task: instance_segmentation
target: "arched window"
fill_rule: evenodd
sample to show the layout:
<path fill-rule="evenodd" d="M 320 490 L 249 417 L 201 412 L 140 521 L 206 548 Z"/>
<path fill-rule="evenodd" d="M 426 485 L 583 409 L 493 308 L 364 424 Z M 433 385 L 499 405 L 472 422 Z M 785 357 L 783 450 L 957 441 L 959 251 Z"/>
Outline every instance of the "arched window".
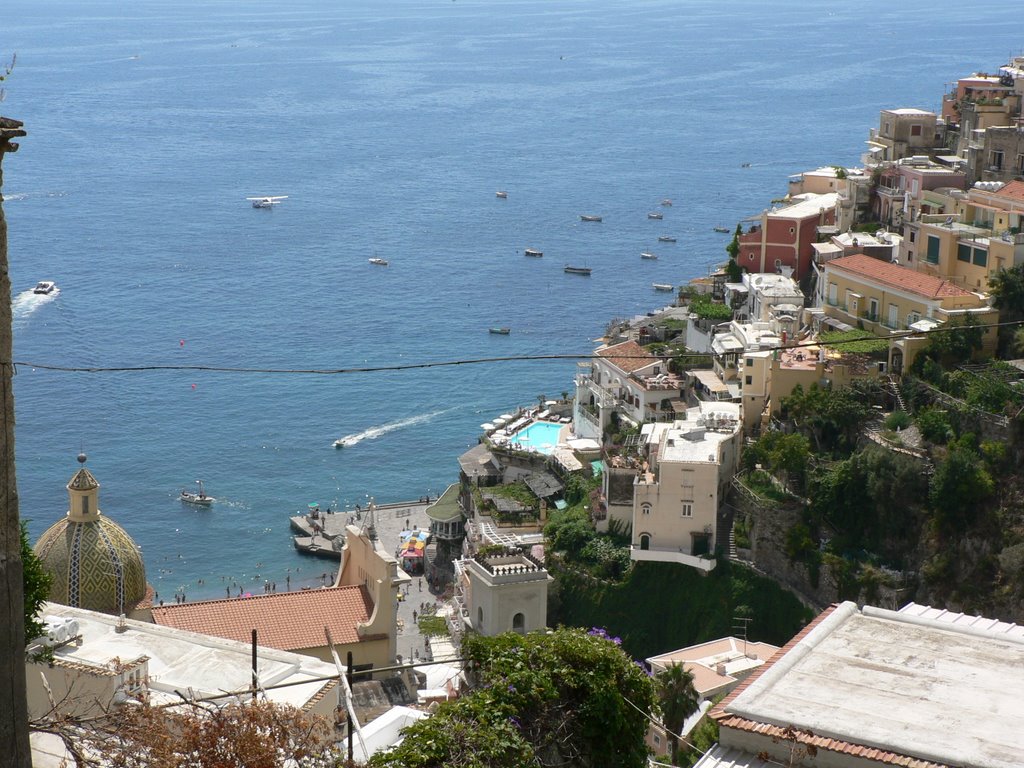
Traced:
<path fill-rule="evenodd" d="M 512 622 L 512 630 L 520 634 L 525 634 L 525 616 L 522 612 L 514 614 Z"/>
<path fill-rule="evenodd" d="M 650 546 L 650 542 L 651 536 L 645 533 L 640 535 L 640 550 L 649 550 Z"/>
<path fill-rule="evenodd" d="M 479 625 L 476 627 L 477 631 L 482 631 L 483 619 L 483 611 L 482 607 L 478 607 L 477 624 Z"/>
<path fill-rule="evenodd" d="M 642 515 L 648 515 L 651 513 L 652 505 L 646 502 L 641 504 L 641 511 Z"/>

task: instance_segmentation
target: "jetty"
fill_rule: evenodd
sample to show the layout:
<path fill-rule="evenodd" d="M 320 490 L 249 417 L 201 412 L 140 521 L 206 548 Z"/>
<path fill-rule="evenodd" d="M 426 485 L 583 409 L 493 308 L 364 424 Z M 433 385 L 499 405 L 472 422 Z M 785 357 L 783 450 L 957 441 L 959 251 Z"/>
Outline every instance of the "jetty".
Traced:
<path fill-rule="evenodd" d="M 304 553 L 340 561 L 345 541 L 345 529 L 348 524 L 359 524 L 365 517 L 367 510 L 360 506 L 354 509 L 334 510 L 322 510 L 316 502 L 308 505 L 305 513 L 290 517 L 290 524 L 295 533 L 293 540 L 295 548 Z M 390 521 L 410 519 L 420 515 L 436 498 L 426 496 L 418 500 L 374 505 L 374 522 L 377 527 L 391 528 Z"/>

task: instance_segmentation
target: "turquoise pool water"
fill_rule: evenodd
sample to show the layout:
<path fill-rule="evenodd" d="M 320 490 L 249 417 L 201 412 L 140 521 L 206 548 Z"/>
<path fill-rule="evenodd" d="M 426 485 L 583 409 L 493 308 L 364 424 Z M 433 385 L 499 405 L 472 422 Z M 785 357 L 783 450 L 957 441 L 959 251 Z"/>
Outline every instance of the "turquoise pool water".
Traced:
<path fill-rule="evenodd" d="M 516 433 L 510 442 L 511 446 L 532 450 L 544 454 L 551 454 L 558 443 L 558 440 L 563 424 L 539 421 L 532 424 Z"/>

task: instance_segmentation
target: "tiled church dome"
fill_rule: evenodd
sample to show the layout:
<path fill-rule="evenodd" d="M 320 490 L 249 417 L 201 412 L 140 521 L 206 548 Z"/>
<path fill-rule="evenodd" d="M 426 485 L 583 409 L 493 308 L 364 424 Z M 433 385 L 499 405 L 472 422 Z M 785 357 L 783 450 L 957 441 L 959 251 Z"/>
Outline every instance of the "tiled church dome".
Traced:
<path fill-rule="evenodd" d="M 34 548 L 44 567 L 54 577 L 48 599 L 61 604 L 114 614 L 126 613 L 146 596 L 145 571 L 140 549 L 124 529 L 101 513 L 98 507 L 98 482 L 83 465 L 67 484 L 71 504 L 66 517 L 53 525 L 41 536 Z M 84 462 L 84 455 L 78 460 Z"/>

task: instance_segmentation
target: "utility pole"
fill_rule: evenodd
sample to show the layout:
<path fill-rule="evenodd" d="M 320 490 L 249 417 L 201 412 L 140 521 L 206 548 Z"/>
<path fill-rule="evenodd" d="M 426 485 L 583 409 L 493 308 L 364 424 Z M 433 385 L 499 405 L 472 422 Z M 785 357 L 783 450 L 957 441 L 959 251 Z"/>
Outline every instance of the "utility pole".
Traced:
<path fill-rule="evenodd" d="M 2 399 L 2 436 L 0 440 L 0 649 L 0 699 L 5 703 L 0 709 L 0 751 L 8 756 L 4 762 L 14 768 L 31 768 L 32 762 L 29 738 L 25 665 L 24 589 L 19 508 L 15 466 L 15 418 L 12 382 L 14 372 L 13 359 L 11 291 L 8 259 L 6 222 L 0 194 L 0 370 L 0 395 Z M 11 140 L 26 135 L 22 122 L 0 116 L 0 166 L 5 155 L 18 149 L 18 144 Z M 0 191 L 4 176 L 0 167 Z"/>

